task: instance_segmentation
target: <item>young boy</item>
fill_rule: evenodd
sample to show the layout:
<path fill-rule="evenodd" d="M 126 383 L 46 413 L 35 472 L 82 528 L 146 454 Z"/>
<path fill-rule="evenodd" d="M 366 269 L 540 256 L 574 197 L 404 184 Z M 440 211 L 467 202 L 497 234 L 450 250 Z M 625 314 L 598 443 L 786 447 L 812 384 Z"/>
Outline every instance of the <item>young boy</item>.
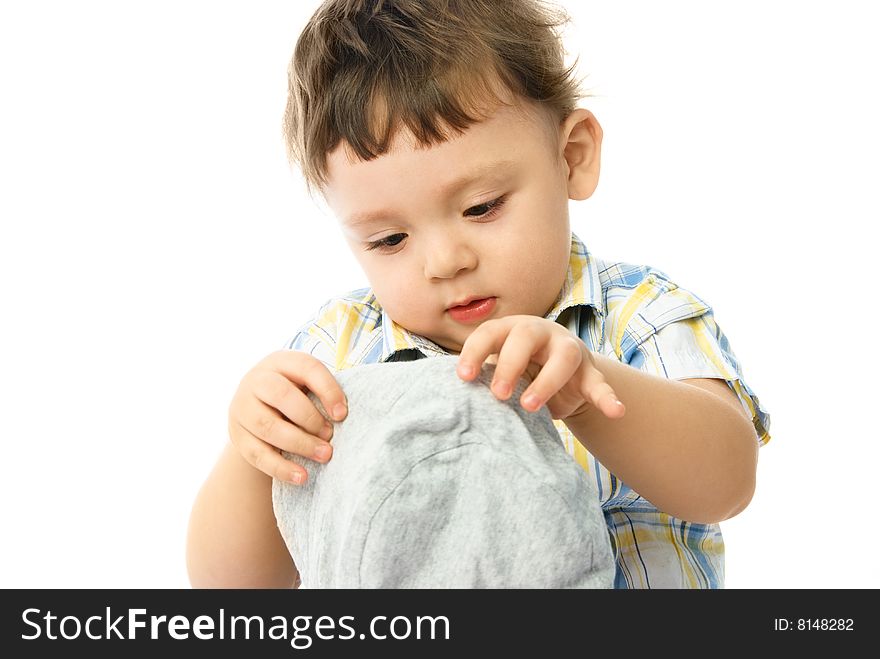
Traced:
<path fill-rule="evenodd" d="M 281 450 L 324 464 L 332 457 L 332 427 L 307 396 L 311 391 L 335 422 L 346 417 L 346 400 L 332 373 L 359 365 L 458 354 L 459 378 L 474 381 L 485 362 L 496 363 L 490 389 L 500 401 L 508 399 L 524 373 L 533 378 L 517 401 L 530 413 L 547 407 L 564 447 L 597 485 L 616 563 L 615 588 L 723 588 L 723 545 L 719 523 L 745 509 L 754 492 L 758 446 L 768 442 L 769 417 L 747 384 L 729 343 L 704 301 L 652 267 L 599 261 L 570 230 L 567 201 L 589 199 L 598 184 L 602 131 L 594 115 L 577 105 L 578 87 L 565 63 L 556 29 L 563 20 L 536 0 L 499 3 L 487 0 L 326 0 L 316 12 L 299 38 L 292 61 L 285 125 L 289 154 L 333 211 L 371 286 L 330 300 L 283 350 L 269 355 L 245 375 L 230 405 L 230 442 L 194 504 L 188 543 L 188 565 L 193 586 L 292 586 L 298 573 L 278 530 L 271 503 L 272 478 L 302 485 L 307 471 Z"/>

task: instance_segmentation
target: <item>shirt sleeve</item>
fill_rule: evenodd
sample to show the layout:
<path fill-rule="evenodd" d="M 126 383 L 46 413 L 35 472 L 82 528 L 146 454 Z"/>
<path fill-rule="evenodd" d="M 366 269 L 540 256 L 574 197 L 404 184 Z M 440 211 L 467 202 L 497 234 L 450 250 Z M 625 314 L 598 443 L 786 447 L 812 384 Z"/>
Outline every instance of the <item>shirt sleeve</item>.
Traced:
<path fill-rule="evenodd" d="M 651 275 L 645 283 L 654 287 L 653 294 L 644 294 L 647 287 L 642 287 L 642 303 L 637 306 L 627 320 L 619 345 L 618 356 L 621 360 L 643 371 L 671 379 L 715 378 L 724 380 L 736 395 L 753 422 L 759 444 L 764 446 L 769 440 L 770 415 L 746 381 L 742 368 L 725 334 L 715 320 L 712 308 L 693 293 L 674 284 L 664 277 Z"/>

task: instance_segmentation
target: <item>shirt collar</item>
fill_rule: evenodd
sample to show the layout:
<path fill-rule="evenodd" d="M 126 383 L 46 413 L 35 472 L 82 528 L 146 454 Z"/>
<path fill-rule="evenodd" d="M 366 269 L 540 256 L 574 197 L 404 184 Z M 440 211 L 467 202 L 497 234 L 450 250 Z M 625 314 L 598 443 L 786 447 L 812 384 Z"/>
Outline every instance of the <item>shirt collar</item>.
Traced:
<path fill-rule="evenodd" d="M 605 308 L 597 261 L 588 251 L 585 245 L 576 235 L 572 233 L 569 267 L 565 282 L 556 301 L 544 318 L 556 321 L 565 309 L 581 306 L 589 306 L 594 308 L 600 316 L 605 316 Z"/>
<path fill-rule="evenodd" d="M 603 317 L 605 309 L 596 259 L 591 256 L 582 241 L 572 232 L 569 266 L 565 281 L 558 297 L 545 317 L 555 322 L 566 309 L 581 306 L 589 306 L 594 308 Z M 384 362 L 389 360 L 394 354 L 404 350 L 415 350 L 427 356 L 446 355 L 450 354 L 447 350 L 426 338 L 410 332 L 392 320 L 383 307 L 382 312 L 382 337 L 383 345 L 380 360 Z"/>
<path fill-rule="evenodd" d="M 391 319 L 386 310 L 382 308 L 382 337 L 383 345 L 380 361 L 385 362 L 398 352 L 406 350 L 415 350 L 427 356 L 449 355 L 449 352 L 429 339 L 413 333 L 404 328 Z"/>

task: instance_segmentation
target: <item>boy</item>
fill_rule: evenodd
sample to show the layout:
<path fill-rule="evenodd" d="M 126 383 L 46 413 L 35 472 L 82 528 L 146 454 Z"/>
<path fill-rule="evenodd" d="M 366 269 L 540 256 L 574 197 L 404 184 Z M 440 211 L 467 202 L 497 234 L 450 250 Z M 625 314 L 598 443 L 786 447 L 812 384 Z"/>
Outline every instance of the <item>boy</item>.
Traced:
<path fill-rule="evenodd" d="M 654 268 L 599 261 L 570 230 L 567 201 L 589 199 L 598 184 L 602 130 L 592 113 L 575 105 L 580 95 L 570 69 L 565 68 L 557 32 L 561 20 L 535 0 L 499 3 L 486 0 L 326 0 L 315 13 L 298 41 L 291 64 L 286 129 L 289 151 L 312 189 L 320 192 L 340 221 L 346 240 L 372 286 L 329 301 L 286 347 L 262 360 L 244 378 L 230 405 L 230 442 L 193 507 L 188 547 L 190 577 L 195 586 L 291 586 L 298 574 L 278 530 L 271 506 L 272 478 L 302 484 L 307 471 L 280 451 L 325 463 L 330 459 L 332 428 L 308 397 L 311 391 L 335 422 L 346 417 L 346 400 L 332 373 L 360 365 L 458 354 L 458 376 L 468 382 L 478 377 L 485 362 L 496 364 L 490 391 L 506 401 L 524 373 L 533 379 L 517 400 L 526 411 L 550 410 L 564 447 L 597 484 L 616 562 L 615 588 L 723 588 L 723 544 L 718 523 L 743 511 L 754 491 L 758 446 L 768 441 L 769 417 L 743 379 L 741 369 L 709 306 Z"/>

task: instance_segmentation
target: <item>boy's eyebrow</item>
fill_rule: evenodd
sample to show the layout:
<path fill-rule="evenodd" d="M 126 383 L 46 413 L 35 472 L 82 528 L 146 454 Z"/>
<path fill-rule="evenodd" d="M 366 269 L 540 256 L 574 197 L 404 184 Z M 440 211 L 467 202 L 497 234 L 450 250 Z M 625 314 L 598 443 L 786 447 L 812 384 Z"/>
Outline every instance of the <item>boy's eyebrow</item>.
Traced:
<path fill-rule="evenodd" d="M 439 187 L 438 191 L 441 196 L 448 197 L 465 187 L 489 176 L 501 176 L 507 173 L 517 165 L 516 161 L 508 159 L 503 159 L 480 164 L 469 172 Z M 353 213 L 345 222 L 349 227 L 353 227 L 380 221 L 397 214 L 389 210 L 380 209 L 373 211 L 362 211 Z"/>

